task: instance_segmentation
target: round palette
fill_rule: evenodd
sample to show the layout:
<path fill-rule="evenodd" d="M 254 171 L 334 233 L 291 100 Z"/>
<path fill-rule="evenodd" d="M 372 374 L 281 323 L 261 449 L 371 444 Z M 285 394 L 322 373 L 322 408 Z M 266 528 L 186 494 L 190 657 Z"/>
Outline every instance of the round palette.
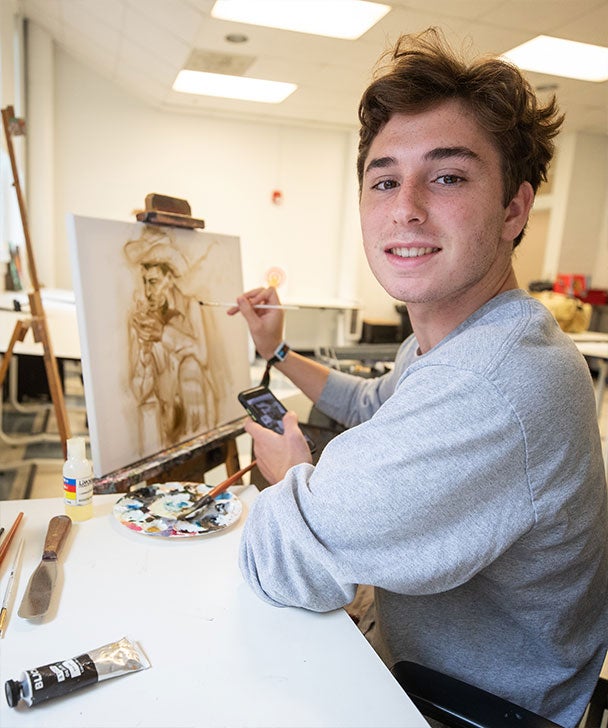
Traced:
<path fill-rule="evenodd" d="M 180 520 L 177 515 L 211 490 L 213 486 L 199 483 L 170 482 L 159 484 L 143 485 L 134 489 L 114 503 L 113 514 L 121 524 L 134 531 L 148 535 L 175 538 L 200 536 L 224 530 L 238 521 L 242 512 L 242 504 L 235 495 L 227 491 L 216 496 L 212 504 L 196 516 L 188 520 Z"/>

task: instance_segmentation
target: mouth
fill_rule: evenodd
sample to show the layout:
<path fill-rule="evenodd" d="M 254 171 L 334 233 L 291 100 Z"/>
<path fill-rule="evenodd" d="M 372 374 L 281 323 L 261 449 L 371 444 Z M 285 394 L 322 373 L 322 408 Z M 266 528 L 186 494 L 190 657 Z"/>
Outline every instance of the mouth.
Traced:
<path fill-rule="evenodd" d="M 439 252 L 441 248 L 429 246 L 424 247 L 395 247 L 387 249 L 387 253 L 403 258 L 417 258 Z"/>

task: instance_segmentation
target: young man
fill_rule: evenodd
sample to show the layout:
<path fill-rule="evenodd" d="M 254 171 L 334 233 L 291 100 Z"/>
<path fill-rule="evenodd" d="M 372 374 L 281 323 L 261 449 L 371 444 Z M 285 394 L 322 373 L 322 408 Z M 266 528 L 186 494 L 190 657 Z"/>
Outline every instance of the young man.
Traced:
<path fill-rule="evenodd" d="M 282 319 L 280 311 L 253 308 L 254 304 L 278 302 L 274 289 L 256 289 L 238 298 L 239 310 L 247 321 L 261 356 L 284 358 L 275 364 L 325 412 L 350 428 L 329 443 L 315 468 L 293 413 L 286 415 L 283 437 L 248 421 L 260 469 L 274 485 L 261 493 L 249 516 L 242 539 L 241 569 L 258 596 L 272 603 L 326 612 L 351 602 L 358 584 L 375 585 L 375 629 L 369 638 L 389 667 L 401 660 L 412 660 L 474 684 L 566 726 L 577 725 L 597 679 L 608 644 L 608 583 L 606 488 L 591 380 L 585 362 L 548 311 L 518 287 L 510 257 L 521 239 L 535 193 L 546 172 L 561 121 L 554 102 L 542 108 L 521 73 L 497 58 L 465 64 L 446 49 L 435 31 L 401 38 L 389 63 L 364 94 L 360 107 L 361 131 L 358 163 L 363 240 L 370 267 L 386 291 L 407 305 L 414 334 L 402 344 L 392 373 L 370 381 L 331 371 L 282 347 Z"/>

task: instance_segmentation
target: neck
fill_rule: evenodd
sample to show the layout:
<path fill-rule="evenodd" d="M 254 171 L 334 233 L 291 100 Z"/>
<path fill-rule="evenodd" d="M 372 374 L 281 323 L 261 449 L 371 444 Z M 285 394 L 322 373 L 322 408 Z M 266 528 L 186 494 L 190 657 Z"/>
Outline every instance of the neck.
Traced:
<path fill-rule="evenodd" d="M 420 353 L 425 353 L 436 345 L 484 304 L 499 294 L 519 287 L 513 270 L 511 266 L 500 281 L 492 287 L 470 292 L 469 296 L 459 296 L 456 301 L 444 300 L 428 303 L 407 303 L 408 313 L 413 330 L 418 342 Z"/>

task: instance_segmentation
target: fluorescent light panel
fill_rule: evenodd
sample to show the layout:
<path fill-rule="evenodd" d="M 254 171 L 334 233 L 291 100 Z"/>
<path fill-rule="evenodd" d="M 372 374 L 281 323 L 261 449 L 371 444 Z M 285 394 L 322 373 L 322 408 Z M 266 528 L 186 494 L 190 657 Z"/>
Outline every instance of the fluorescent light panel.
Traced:
<path fill-rule="evenodd" d="M 217 0 L 211 12 L 212 17 L 225 20 L 344 39 L 357 39 L 390 11 L 391 7 L 388 5 L 360 0 Z"/>
<path fill-rule="evenodd" d="M 184 69 L 179 72 L 172 89 L 180 92 L 194 94 L 267 103 L 280 103 L 297 89 L 297 85 L 290 83 L 270 81 L 246 77 L 209 73 Z"/>
<path fill-rule="evenodd" d="M 522 69 L 552 75 L 581 80 L 600 82 L 608 80 L 608 48 L 547 36 L 541 35 L 505 53 L 504 57 Z"/>

